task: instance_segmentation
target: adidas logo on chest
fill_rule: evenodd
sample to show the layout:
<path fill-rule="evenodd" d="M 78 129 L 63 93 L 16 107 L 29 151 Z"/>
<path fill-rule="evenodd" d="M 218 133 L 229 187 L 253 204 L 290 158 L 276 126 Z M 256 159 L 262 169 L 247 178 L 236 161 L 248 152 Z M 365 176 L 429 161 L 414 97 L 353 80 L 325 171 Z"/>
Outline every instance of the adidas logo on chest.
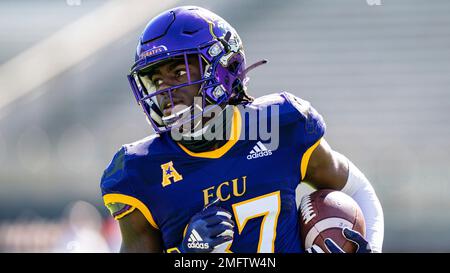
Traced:
<path fill-rule="evenodd" d="M 257 143 L 252 149 L 247 156 L 247 160 L 251 160 L 254 159 L 268 156 L 272 155 L 272 151 L 266 148 L 263 143 L 260 142 L 262 141 L 258 141 Z"/>

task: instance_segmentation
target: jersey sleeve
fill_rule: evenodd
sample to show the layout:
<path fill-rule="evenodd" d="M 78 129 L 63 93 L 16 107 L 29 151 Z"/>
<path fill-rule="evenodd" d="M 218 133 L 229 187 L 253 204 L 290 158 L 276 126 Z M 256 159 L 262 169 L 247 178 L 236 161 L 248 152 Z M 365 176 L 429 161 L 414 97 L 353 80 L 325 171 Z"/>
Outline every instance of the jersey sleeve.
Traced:
<path fill-rule="evenodd" d="M 282 92 L 283 95 L 288 103 L 291 107 L 292 115 L 296 115 L 295 129 L 294 133 L 296 138 L 297 145 L 302 155 L 300 164 L 301 180 L 304 179 L 311 154 L 319 144 L 326 131 L 326 125 L 323 118 L 311 105 L 308 101 L 299 98 L 287 92 Z"/>
<path fill-rule="evenodd" d="M 136 183 L 138 183 L 138 178 L 133 174 L 135 173 L 128 163 L 126 148 L 122 147 L 115 155 L 109 165 L 104 172 L 102 176 L 100 185 L 105 206 L 107 207 L 113 217 L 118 220 L 127 215 L 136 209 L 139 209 L 153 227 L 158 229 L 158 227 L 148 207 L 139 199 L 133 186 Z"/>

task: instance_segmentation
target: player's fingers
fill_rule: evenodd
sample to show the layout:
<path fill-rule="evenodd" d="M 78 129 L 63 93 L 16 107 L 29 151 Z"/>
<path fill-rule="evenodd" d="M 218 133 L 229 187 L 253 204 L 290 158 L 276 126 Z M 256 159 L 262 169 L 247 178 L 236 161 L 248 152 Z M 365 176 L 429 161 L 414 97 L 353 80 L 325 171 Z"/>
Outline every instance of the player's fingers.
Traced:
<path fill-rule="evenodd" d="M 203 220 L 207 221 L 206 222 L 208 227 L 210 227 L 216 225 L 217 225 L 223 222 L 228 223 L 233 226 L 235 225 L 234 221 L 228 218 L 228 217 L 214 215 L 209 217 Z"/>
<path fill-rule="evenodd" d="M 202 217 L 209 217 L 214 215 L 226 217 L 226 218 L 231 219 L 232 217 L 231 213 L 224 209 L 215 205 L 216 206 L 209 207 L 203 210 L 202 210 L 200 214 L 204 216 Z"/>
<path fill-rule="evenodd" d="M 231 230 L 233 231 L 235 225 L 234 224 L 232 221 L 226 218 L 221 218 L 223 219 L 212 219 L 215 221 L 208 225 L 207 226 L 208 230 L 209 228 L 209 235 L 212 239 L 213 238 L 217 236 L 226 230 Z M 220 220 L 218 221 L 215 220 Z"/>
<path fill-rule="evenodd" d="M 212 247 L 214 248 L 218 248 L 217 247 L 226 243 L 228 243 L 232 241 L 233 241 L 233 237 L 231 236 L 219 236 L 221 237 L 217 237 L 217 239 L 212 243 Z"/>
<path fill-rule="evenodd" d="M 219 237 L 224 237 L 229 236 L 234 238 L 234 230 L 232 229 L 227 229 L 218 235 L 216 236 Z"/>
<path fill-rule="evenodd" d="M 368 243 L 360 233 L 354 230 L 352 230 L 348 228 L 344 228 L 342 231 L 344 237 L 348 240 L 356 244 L 357 246 L 357 251 L 358 253 L 359 249 L 367 249 Z"/>
<path fill-rule="evenodd" d="M 211 253 L 225 253 L 232 242 L 232 239 L 226 238 L 228 239 L 224 242 L 220 243 L 213 247 L 213 249 Z"/>
<path fill-rule="evenodd" d="M 232 217 L 231 213 L 223 209 L 222 209 L 218 211 L 217 211 L 216 215 L 226 217 L 229 219 L 233 218 Z"/>
<path fill-rule="evenodd" d="M 235 227 L 235 223 L 231 220 L 227 219 L 224 220 L 219 223 L 222 225 L 228 226 L 231 230 L 232 229 Z"/>
<path fill-rule="evenodd" d="M 232 218 L 231 213 L 228 212 L 224 210 L 219 210 L 221 211 L 216 211 L 216 213 L 208 215 L 208 216 L 204 218 L 209 220 L 207 221 L 213 223 L 214 221 L 219 222 L 223 220 L 225 220 L 233 222 L 234 221 L 230 219 Z"/>
<path fill-rule="evenodd" d="M 364 237 L 357 231 L 350 229 L 346 227 L 342 229 L 342 232 L 344 237 L 347 239 L 356 243 L 359 243 L 365 241 Z"/>
<path fill-rule="evenodd" d="M 222 207 L 218 206 L 218 204 L 217 204 L 214 206 L 207 209 L 213 211 L 217 212 L 214 214 L 221 216 L 227 217 L 227 218 L 231 219 L 232 215 L 231 212 L 230 212 Z"/>
<path fill-rule="evenodd" d="M 334 241 L 328 238 L 327 237 L 324 241 L 327 249 L 330 253 L 345 253 Z"/>
<path fill-rule="evenodd" d="M 317 253 L 312 247 L 305 250 L 307 251 L 305 252 L 310 253 Z"/>
<path fill-rule="evenodd" d="M 309 248 L 306 250 L 306 252 L 311 253 L 324 253 L 324 251 L 318 246 L 314 244 L 315 245 L 313 245 Z"/>
<path fill-rule="evenodd" d="M 233 237 L 234 233 L 233 226 L 228 223 L 224 222 L 211 228 L 209 233 L 211 238 L 213 238 L 222 236 L 229 236 Z"/>

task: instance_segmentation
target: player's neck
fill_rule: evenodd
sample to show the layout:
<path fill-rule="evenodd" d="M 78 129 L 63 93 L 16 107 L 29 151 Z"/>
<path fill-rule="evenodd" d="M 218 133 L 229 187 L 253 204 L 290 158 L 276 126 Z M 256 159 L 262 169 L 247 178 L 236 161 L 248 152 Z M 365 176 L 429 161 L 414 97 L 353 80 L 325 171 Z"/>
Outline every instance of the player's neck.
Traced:
<path fill-rule="evenodd" d="M 196 153 L 201 152 L 212 151 L 218 149 L 227 143 L 231 135 L 231 131 L 233 116 L 233 107 L 228 107 L 227 110 L 222 111 L 220 115 L 215 118 L 219 121 L 212 124 L 214 125 L 208 127 L 205 131 L 200 138 L 183 138 L 179 143 L 189 150 Z M 213 138 L 211 141 L 211 137 L 205 137 L 205 135 L 210 134 L 218 131 L 223 132 L 220 138 Z M 214 127 L 223 127 L 220 129 Z"/>

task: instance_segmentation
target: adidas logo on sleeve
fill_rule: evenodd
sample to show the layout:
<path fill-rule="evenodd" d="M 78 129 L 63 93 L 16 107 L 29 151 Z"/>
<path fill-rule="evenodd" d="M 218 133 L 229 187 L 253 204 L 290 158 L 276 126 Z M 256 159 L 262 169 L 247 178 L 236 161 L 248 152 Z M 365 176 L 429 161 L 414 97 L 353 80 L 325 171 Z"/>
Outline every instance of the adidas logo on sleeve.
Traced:
<path fill-rule="evenodd" d="M 250 160 L 258 158 L 272 155 L 272 151 L 267 149 L 261 141 L 258 141 L 257 143 L 250 152 L 247 156 L 247 159 Z"/>
<path fill-rule="evenodd" d="M 203 249 L 207 249 L 209 248 L 209 244 L 207 243 L 203 243 L 202 244 L 203 240 L 196 230 L 194 229 L 190 235 L 187 246 L 189 248 Z"/>

